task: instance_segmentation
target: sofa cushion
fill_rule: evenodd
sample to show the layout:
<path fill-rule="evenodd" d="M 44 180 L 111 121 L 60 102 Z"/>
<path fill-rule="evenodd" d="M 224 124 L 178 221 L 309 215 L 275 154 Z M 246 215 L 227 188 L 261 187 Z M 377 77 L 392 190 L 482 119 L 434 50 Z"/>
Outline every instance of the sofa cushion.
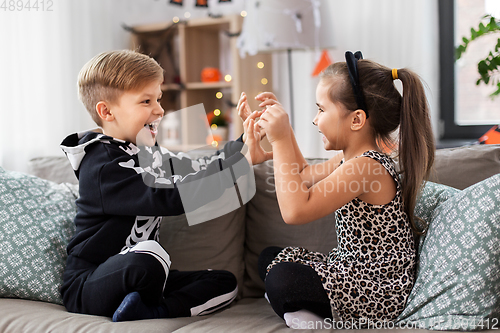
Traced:
<path fill-rule="evenodd" d="M 73 220 L 76 213 L 75 199 L 77 195 L 75 187 L 68 184 L 58 184 L 33 176 L 15 172 L 8 172 L 0 168 L 0 297 L 15 297 L 63 304 L 59 290 L 62 283 L 62 275 L 66 259 L 66 249 L 67 243 L 74 233 L 74 227 Z"/>
<path fill-rule="evenodd" d="M 301 246 L 313 251 L 327 253 L 337 245 L 334 213 L 318 220 L 304 225 L 288 225 L 283 221 L 276 198 L 273 167 L 273 161 L 268 161 L 254 167 L 256 187 L 256 193 L 254 197 L 247 205 L 247 212 L 245 232 L 245 251 L 244 260 L 246 269 L 243 290 L 243 297 L 262 297 L 264 293 L 264 284 L 259 276 L 257 266 L 259 253 L 268 246 Z M 307 160 L 310 165 L 324 160 Z"/>
<path fill-rule="evenodd" d="M 78 180 L 75 174 L 67 157 L 65 156 L 48 156 L 46 157 L 39 157 L 31 159 L 28 163 L 28 173 L 32 174 L 38 177 L 52 181 L 58 183 L 68 183 L 77 184 Z"/>
<path fill-rule="evenodd" d="M 210 319 L 212 315 L 167 319 L 156 319 L 132 321 L 113 323 L 110 318 L 100 316 L 77 314 L 68 312 L 64 307 L 60 305 L 43 302 L 15 299 L 0 299 L 0 332 L 9 333 L 27 332 L 32 333 L 66 333 L 70 332 L 75 333 L 103 332 L 108 333 L 130 333 L 145 332 L 149 333 L 158 332 L 173 332 L 177 329 L 197 321 Z"/>
<path fill-rule="evenodd" d="M 240 297 L 242 290 L 244 270 L 243 255 L 245 231 L 244 230 L 245 223 L 246 205 L 225 215 L 203 223 L 189 226 L 185 215 L 164 217 L 160 229 L 160 242 L 169 254 L 172 261 L 171 269 L 176 269 L 184 271 L 212 269 L 221 269 L 230 271 L 236 276 L 240 290 Z"/>
<path fill-rule="evenodd" d="M 463 189 L 500 172 L 500 144 L 495 145 L 472 145 L 455 148 L 439 149 L 436 152 L 436 157 L 434 167 L 434 171 L 431 175 L 430 180 L 442 184 L 454 187 L 458 189 Z"/>
<path fill-rule="evenodd" d="M 405 308 L 398 321 L 408 323 L 418 323 L 420 327 L 439 330 L 470 330 L 491 328 L 495 323 L 498 328 L 498 318 L 500 314 L 500 173 L 461 191 L 439 205 L 434 213 L 426 235 L 421 241 L 416 281 Z"/>

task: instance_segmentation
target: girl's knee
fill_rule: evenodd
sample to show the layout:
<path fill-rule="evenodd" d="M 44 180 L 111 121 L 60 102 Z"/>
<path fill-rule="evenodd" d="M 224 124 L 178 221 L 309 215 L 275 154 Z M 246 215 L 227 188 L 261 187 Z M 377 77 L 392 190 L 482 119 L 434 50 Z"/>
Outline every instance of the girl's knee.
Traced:
<path fill-rule="evenodd" d="M 264 249 L 260 254 L 258 260 L 258 271 L 260 278 L 264 281 L 266 277 L 267 272 L 267 268 L 278 254 L 280 253 L 283 248 L 274 246 L 272 246 Z"/>
<path fill-rule="evenodd" d="M 294 263 L 282 262 L 284 263 L 279 263 L 273 266 L 271 270 L 269 271 L 265 280 L 266 291 L 270 299 L 280 295 L 284 295 L 290 292 L 293 292 L 293 288 L 297 281 L 297 277 L 294 277 L 294 265 L 298 265 Z"/>

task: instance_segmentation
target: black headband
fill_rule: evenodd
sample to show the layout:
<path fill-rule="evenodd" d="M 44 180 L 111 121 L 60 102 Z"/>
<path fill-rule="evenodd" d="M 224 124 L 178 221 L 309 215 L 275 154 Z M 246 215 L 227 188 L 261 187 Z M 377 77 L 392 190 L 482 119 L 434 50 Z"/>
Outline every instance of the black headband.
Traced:
<path fill-rule="evenodd" d="M 369 117 L 368 112 L 362 90 L 359 80 L 359 76 L 357 64 L 357 60 L 363 59 L 362 52 L 358 51 L 354 53 L 354 54 L 348 50 L 345 54 L 346 62 L 348 70 L 350 80 L 353 90 L 357 104 L 358 108 L 364 110 L 367 118 Z"/>

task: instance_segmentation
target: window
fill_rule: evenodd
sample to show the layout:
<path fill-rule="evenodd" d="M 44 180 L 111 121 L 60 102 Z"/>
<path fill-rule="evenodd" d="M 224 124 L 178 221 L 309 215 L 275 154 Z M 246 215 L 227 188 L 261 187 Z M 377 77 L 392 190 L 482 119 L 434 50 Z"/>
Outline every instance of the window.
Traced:
<path fill-rule="evenodd" d="M 477 139 L 489 129 L 492 125 L 500 123 L 500 98 L 491 101 L 489 94 L 495 90 L 494 86 L 481 84 L 478 87 L 475 83 L 479 76 L 477 72 L 477 63 L 479 59 L 484 58 L 487 54 L 485 50 L 491 49 L 494 45 L 490 38 L 498 38 L 498 35 L 484 36 L 480 39 L 472 42 L 463 58 L 456 62 L 453 57 L 455 48 L 460 42 L 463 36 L 470 34 L 470 27 L 477 28 L 481 18 L 485 15 L 487 8 L 492 8 L 490 0 L 439 0 L 440 60 L 440 78 L 441 98 L 440 105 L 442 125 L 441 132 L 442 139 Z"/>

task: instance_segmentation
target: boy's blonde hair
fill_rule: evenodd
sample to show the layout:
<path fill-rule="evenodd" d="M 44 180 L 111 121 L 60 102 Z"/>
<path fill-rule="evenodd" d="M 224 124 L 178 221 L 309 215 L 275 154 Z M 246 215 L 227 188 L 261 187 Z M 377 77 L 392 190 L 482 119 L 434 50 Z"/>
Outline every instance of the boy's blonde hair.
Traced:
<path fill-rule="evenodd" d="M 106 52 L 99 54 L 86 63 L 80 71 L 78 77 L 78 87 L 79 97 L 85 106 L 94 121 L 98 126 L 102 126 L 102 121 L 97 113 L 96 108 L 97 102 L 104 101 L 111 103 L 117 103 L 122 92 L 139 89 L 152 82 L 157 81 L 161 82 L 163 79 L 163 70 L 159 64 L 152 58 L 146 55 L 130 50 L 119 50 Z"/>

